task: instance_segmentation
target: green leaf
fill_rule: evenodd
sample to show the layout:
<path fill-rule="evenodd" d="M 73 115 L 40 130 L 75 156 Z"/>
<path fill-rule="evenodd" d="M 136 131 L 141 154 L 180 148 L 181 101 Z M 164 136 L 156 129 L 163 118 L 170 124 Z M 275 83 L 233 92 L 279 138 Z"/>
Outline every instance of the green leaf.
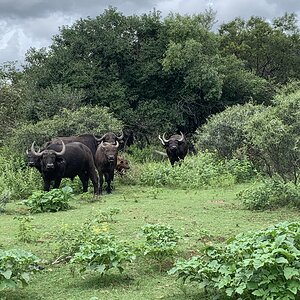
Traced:
<path fill-rule="evenodd" d="M 104 273 L 105 269 L 105 265 L 101 264 L 102 265 L 98 265 L 95 270 L 101 274 Z"/>
<path fill-rule="evenodd" d="M 1 271 L 1 273 L 5 278 L 6 279 L 10 279 L 12 274 L 12 271 L 9 269 L 5 271 Z"/>
<path fill-rule="evenodd" d="M 29 273 L 25 272 L 21 273 L 21 275 L 22 279 L 23 278 L 26 283 L 28 283 L 30 278 L 30 277 Z"/>
<path fill-rule="evenodd" d="M 294 276 L 299 275 L 299 271 L 297 269 L 290 267 L 285 267 L 284 270 L 284 275 L 287 280 L 292 278 Z"/>
<path fill-rule="evenodd" d="M 288 262 L 288 260 L 287 259 L 283 257 L 278 257 L 280 258 L 276 258 L 275 261 L 279 264 L 287 264 Z"/>

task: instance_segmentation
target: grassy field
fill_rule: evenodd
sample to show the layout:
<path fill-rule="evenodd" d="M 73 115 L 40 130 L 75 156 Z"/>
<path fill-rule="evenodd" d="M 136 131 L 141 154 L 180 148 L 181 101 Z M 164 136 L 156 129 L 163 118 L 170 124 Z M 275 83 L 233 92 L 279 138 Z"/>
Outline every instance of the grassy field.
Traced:
<path fill-rule="evenodd" d="M 73 209 L 64 212 L 35 214 L 32 222 L 37 240 L 33 243 L 22 243 L 17 238 L 19 227 L 19 220 L 13 219 L 23 211 L 22 207 L 13 203 L 9 203 L 6 208 L 6 212 L 1 214 L 0 223 L 1 228 L 0 237 L 0 244 L 4 249 L 17 248 L 29 250 L 41 258 L 45 259 L 45 269 L 34 275 L 29 285 L 23 289 L 1 292 L 0 299 L 88 299 L 92 300 L 119 299 L 125 300 L 152 299 L 176 300 L 181 299 L 205 299 L 198 292 L 196 288 L 185 287 L 166 273 L 172 264 L 163 266 L 164 271 L 160 272 L 157 265 L 152 262 L 140 258 L 130 265 L 126 266 L 123 275 L 113 270 L 103 277 L 93 273 L 72 273 L 68 264 L 51 264 L 54 258 L 52 243 L 53 236 L 60 231 L 63 226 L 79 226 L 99 211 L 106 211 L 111 208 L 118 208 L 122 211 L 114 217 L 114 221 L 108 223 L 109 231 L 121 239 L 137 245 L 142 238 L 140 227 L 147 223 L 161 223 L 170 225 L 178 232 L 181 237 L 178 248 L 178 257 L 188 257 L 197 253 L 206 243 L 222 243 L 228 238 L 238 233 L 250 230 L 261 229 L 271 224 L 286 220 L 298 220 L 299 212 L 285 209 L 261 212 L 253 212 L 244 210 L 235 195 L 248 185 L 237 185 L 227 189 L 185 190 L 131 186 L 118 186 L 112 195 L 103 195 L 99 200 L 92 202 L 76 200 L 72 201 Z"/>

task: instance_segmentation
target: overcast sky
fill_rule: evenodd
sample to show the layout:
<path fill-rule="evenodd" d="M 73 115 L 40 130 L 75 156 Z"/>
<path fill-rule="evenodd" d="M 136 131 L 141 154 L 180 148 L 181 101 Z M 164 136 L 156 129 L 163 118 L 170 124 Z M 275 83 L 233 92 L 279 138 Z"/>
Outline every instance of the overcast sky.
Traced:
<path fill-rule="evenodd" d="M 286 12 L 295 12 L 300 20 L 300 0 L 0 0 L 0 64 L 6 61 L 23 61 L 26 51 L 31 47 L 42 48 L 50 45 L 52 36 L 59 32 L 59 27 L 63 25 L 70 25 L 76 20 L 80 18 L 93 17 L 102 14 L 104 10 L 110 6 L 115 7 L 125 15 L 139 15 L 149 12 L 154 8 L 162 12 L 162 16 L 166 16 L 170 12 L 177 12 L 181 14 L 191 14 L 204 12 L 207 8 L 212 7 L 217 13 L 218 24 L 229 21 L 239 16 L 246 19 L 253 15 L 260 16 L 272 21 L 274 17 L 282 16 Z"/>

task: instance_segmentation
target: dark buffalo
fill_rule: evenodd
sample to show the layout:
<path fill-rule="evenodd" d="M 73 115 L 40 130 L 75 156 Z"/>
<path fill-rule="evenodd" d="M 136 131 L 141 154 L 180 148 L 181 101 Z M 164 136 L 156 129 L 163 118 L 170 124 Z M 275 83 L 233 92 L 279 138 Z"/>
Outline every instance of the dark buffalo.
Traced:
<path fill-rule="evenodd" d="M 84 144 L 77 142 L 66 144 L 61 140 L 61 144 L 50 144 L 45 150 L 36 152 L 34 148 L 34 142 L 31 147 L 31 153 L 37 159 L 38 157 L 42 176 L 44 181 L 44 190 L 49 192 L 51 181 L 54 181 L 54 188 L 59 188 L 62 178 L 69 178 L 73 180 L 78 174 L 83 186 L 83 192 L 87 192 L 88 188 L 88 180 L 91 179 L 94 189 L 94 193 L 98 195 L 98 180 L 95 168 L 93 156 L 89 148 Z"/>
<path fill-rule="evenodd" d="M 117 141 L 116 140 L 116 144 L 107 143 L 102 141 L 98 147 L 96 152 L 95 159 L 96 168 L 97 168 L 99 175 L 99 193 L 102 194 L 103 179 L 103 175 L 107 184 L 107 188 L 106 189 L 107 193 L 111 193 L 112 190 L 111 185 L 112 180 L 113 182 L 114 176 L 114 170 L 116 167 L 119 142 Z"/>
<path fill-rule="evenodd" d="M 188 149 L 187 141 L 186 140 L 182 132 L 181 131 L 179 136 L 178 134 L 173 135 L 168 139 L 165 138 L 165 134 L 164 132 L 162 139 L 160 135 L 159 134 L 159 138 L 161 142 L 166 149 L 166 152 L 168 156 L 170 162 L 173 167 L 174 163 L 184 159 L 187 153 Z"/>
<path fill-rule="evenodd" d="M 130 169 L 128 160 L 125 159 L 119 156 L 117 156 L 117 161 L 116 168 L 117 174 L 120 174 L 118 175 L 123 176 L 126 172 L 126 170 Z"/>

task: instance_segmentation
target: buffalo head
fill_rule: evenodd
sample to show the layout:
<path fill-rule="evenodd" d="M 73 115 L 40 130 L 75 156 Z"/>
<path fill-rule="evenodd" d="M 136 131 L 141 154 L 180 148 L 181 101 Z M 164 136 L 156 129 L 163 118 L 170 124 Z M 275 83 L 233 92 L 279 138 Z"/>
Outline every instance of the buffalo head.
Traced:
<path fill-rule="evenodd" d="M 106 158 L 108 162 L 113 163 L 116 161 L 117 152 L 118 152 L 119 143 L 120 142 L 116 141 L 116 144 L 108 143 L 109 142 L 104 142 L 102 141 L 99 146 L 102 150 L 105 155 Z"/>
<path fill-rule="evenodd" d="M 168 139 L 165 138 L 165 135 L 166 133 L 163 134 L 163 136 L 162 138 L 159 134 L 159 138 L 163 146 L 169 149 L 169 151 L 173 152 L 177 152 L 177 151 L 179 147 L 180 143 L 184 141 L 184 136 L 182 132 L 180 132 L 180 135 L 173 135 Z"/>
<path fill-rule="evenodd" d="M 35 142 L 32 143 L 31 150 L 32 155 L 36 158 L 40 158 L 43 169 L 49 171 L 54 169 L 55 167 L 55 162 L 63 155 L 64 155 L 66 149 L 65 145 L 63 141 L 61 141 L 62 145 L 62 150 L 60 151 L 59 152 L 51 149 L 46 149 L 42 151 L 38 150 L 38 152 L 36 152 L 34 148 L 34 144 Z"/>

